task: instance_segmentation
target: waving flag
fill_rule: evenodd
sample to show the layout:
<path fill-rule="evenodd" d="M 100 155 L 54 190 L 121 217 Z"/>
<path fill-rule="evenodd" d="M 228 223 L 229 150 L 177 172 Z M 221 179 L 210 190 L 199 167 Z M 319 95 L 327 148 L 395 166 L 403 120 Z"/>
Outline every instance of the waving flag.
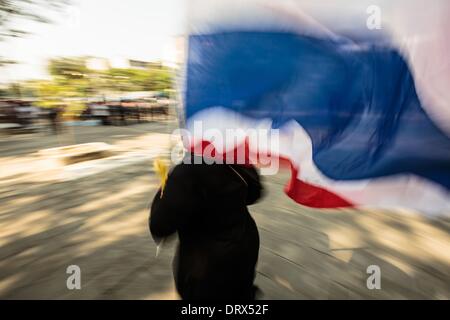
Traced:
<path fill-rule="evenodd" d="M 270 154 L 289 160 L 293 175 L 285 192 L 296 202 L 310 207 L 331 208 L 355 206 L 406 207 L 432 214 L 450 214 L 450 45 L 445 33 L 450 29 L 450 4 L 445 0 L 435 0 L 432 9 L 426 1 L 377 1 L 334 1 L 195 1 L 190 2 L 189 35 L 185 80 L 184 103 L 187 129 L 193 131 L 194 123 L 199 120 L 204 127 L 221 129 L 256 128 L 279 129 L 280 139 Z M 371 28 L 367 23 L 371 13 L 381 15 L 381 25 Z M 197 142 L 209 141 L 207 137 L 196 135 Z"/>

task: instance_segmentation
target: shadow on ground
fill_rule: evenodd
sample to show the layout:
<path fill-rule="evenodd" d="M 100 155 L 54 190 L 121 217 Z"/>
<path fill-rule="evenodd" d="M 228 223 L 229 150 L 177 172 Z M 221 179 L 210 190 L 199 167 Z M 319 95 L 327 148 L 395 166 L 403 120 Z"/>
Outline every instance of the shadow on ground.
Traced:
<path fill-rule="evenodd" d="M 10 183 L 0 185 L 0 299 L 177 299 L 173 284 L 171 265 L 174 243 L 167 245 L 156 259 L 156 248 L 150 237 L 147 226 L 148 206 L 157 188 L 157 180 L 152 174 L 150 161 L 143 161 L 71 181 L 31 183 L 20 176 Z M 350 210 L 330 211 L 311 210 L 297 205 L 284 195 L 282 187 L 287 178 L 287 173 L 265 179 L 267 194 L 263 200 L 250 208 L 259 228 L 261 240 L 260 256 L 256 281 L 263 291 L 266 299 L 450 299 L 450 224 L 448 220 L 430 220 L 413 213 Z M 66 268 L 73 263 L 81 268 L 82 289 L 70 291 L 66 286 Z M 369 275 L 366 271 L 369 265 L 378 265 L 381 270 L 381 290 L 369 290 L 365 284 Z"/>

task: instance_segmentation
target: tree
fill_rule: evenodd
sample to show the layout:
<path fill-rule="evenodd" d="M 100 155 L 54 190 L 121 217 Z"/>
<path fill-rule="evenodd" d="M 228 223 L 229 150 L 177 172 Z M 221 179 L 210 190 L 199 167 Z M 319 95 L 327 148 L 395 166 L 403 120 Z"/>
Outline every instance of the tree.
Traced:
<path fill-rule="evenodd" d="M 67 80 L 70 80 L 87 78 L 90 72 L 90 71 L 86 66 L 86 59 L 82 57 L 70 58 L 66 58 L 57 58 L 49 60 L 48 70 L 50 74 L 54 77 Z"/>
<path fill-rule="evenodd" d="M 163 67 L 159 69 L 149 69 L 147 77 L 147 81 L 145 85 L 145 90 L 156 91 L 161 91 L 167 89 L 171 89 L 172 87 L 173 75 L 173 71 L 166 67 Z"/>
<path fill-rule="evenodd" d="M 47 16 L 50 11 L 59 10 L 69 4 L 71 0 L 0 0 L 0 41 L 3 41 L 9 38 L 21 37 L 26 35 L 30 32 L 16 25 L 21 19 L 34 21 L 40 23 L 50 23 L 51 19 Z M 15 62 L 0 56 L 0 66 L 6 64 L 13 63 Z"/>
<path fill-rule="evenodd" d="M 115 68 L 107 70 L 104 74 L 104 77 L 107 78 L 111 89 L 122 92 L 127 91 L 159 91 L 172 88 L 172 71 L 166 67 L 161 67 L 159 68 L 137 69 L 119 69 Z"/>
<path fill-rule="evenodd" d="M 98 91 L 97 84 L 93 76 L 94 72 L 86 67 L 86 57 L 72 57 L 70 58 L 64 57 L 62 58 L 57 58 L 49 60 L 48 70 L 53 79 L 53 83 L 61 87 L 65 87 L 66 95 L 71 96 L 83 96 Z"/>

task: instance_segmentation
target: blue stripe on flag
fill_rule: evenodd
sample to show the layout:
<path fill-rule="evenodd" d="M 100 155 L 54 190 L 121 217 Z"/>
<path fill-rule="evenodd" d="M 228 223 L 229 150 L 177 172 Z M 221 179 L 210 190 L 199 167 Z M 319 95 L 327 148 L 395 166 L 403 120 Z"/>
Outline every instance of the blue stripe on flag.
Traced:
<path fill-rule="evenodd" d="M 450 139 L 436 127 L 423 110 L 415 89 L 414 80 L 406 62 L 396 50 L 385 46 L 369 45 L 358 45 L 349 41 L 339 42 L 308 37 L 290 33 L 262 32 L 228 32 L 206 35 L 190 36 L 189 43 L 186 101 L 187 119 L 202 110 L 216 106 L 221 106 L 254 118 L 271 118 L 275 129 L 294 118 L 310 135 L 313 145 L 313 159 L 318 168 L 329 177 L 336 180 L 357 180 L 403 173 L 413 173 L 434 181 L 450 189 Z"/>

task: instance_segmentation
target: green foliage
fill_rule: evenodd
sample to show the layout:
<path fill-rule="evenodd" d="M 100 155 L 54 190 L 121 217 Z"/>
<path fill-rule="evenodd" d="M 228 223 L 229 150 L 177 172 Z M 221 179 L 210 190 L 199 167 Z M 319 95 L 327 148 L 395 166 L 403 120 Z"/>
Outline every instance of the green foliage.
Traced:
<path fill-rule="evenodd" d="M 144 70 L 140 69 L 112 69 L 105 71 L 104 76 L 110 85 L 110 88 L 116 89 L 116 91 L 124 92 L 125 91 L 158 91 L 171 88 L 172 86 L 172 71 L 166 67 L 161 67 L 157 68 L 149 68 Z"/>
<path fill-rule="evenodd" d="M 174 72 L 170 68 L 158 65 L 149 67 L 145 69 L 123 68 L 125 69 L 113 68 L 101 71 L 89 69 L 86 65 L 87 58 L 83 57 L 64 57 L 49 60 L 48 70 L 52 80 L 35 80 L 12 84 L 0 93 L 6 96 L 17 97 L 29 97 L 37 99 L 37 105 L 41 107 L 48 108 L 60 105 L 66 105 L 66 116 L 75 117 L 79 115 L 85 108 L 85 99 L 91 97 L 106 95 L 113 93 L 122 93 L 136 91 L 154 91 L 165 92 L 167 97 L 172 91 L 172 80 Z"/>
<path fill-rule="evenodd" d="M 149 70 L 147 81 L 147 86 L 148 90 L 155 91 L 161 91 L 167 89 L 171 89 L 172 87 L 173 76 L 172 71 L 167 68 L 163 68 L 161 69 L 157 69 Z"/>
<path fill-rule="evenodd" d="M 49 72 L 52 76 L 54 82 L 61 86 L 66 86 L 68 90 L 81 95 L 91 95 L 100 94 L 104 92 L 157 91 L 168 89 L 172 88 L 172 69 L 163 66 L 151 67 L 144 69 L 122 68 L 112 68 L 101 71 L 92 70 L 86 67 L 87 58 L 80 57 L 74 58 L 62 58 L 52 59 L 49 63 Z"/>
<path fill-rule="evenodd" d="M 53 77 L 58 78 L 65 80 L 76 80 L 80 79 L 87 78 L 90 70 L 86 66 L 86 58 L 76 57 L 78 58 L 63 58 L 51 59 L 49 62 L 48 71 Z"/>

